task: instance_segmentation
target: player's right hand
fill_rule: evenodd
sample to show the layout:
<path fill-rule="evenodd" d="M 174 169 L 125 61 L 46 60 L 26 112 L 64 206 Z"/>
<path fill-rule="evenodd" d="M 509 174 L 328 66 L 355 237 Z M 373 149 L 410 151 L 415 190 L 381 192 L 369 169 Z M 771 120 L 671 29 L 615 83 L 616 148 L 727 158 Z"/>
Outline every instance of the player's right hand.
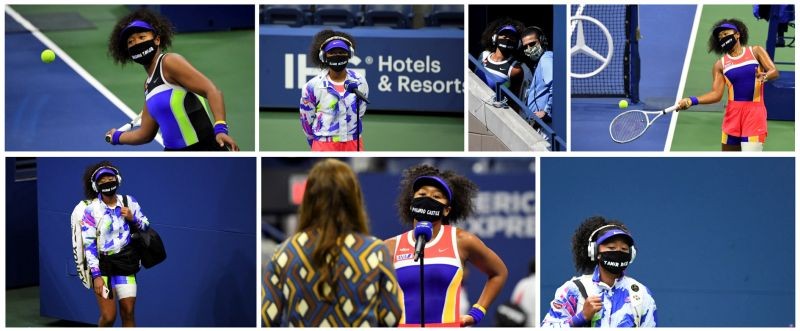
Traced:
<path fill-rule="evenodd" d="M 112 137 L 113 133 L 117 131 L 117 129 L 115 128 L 111 128 L 105 135 L 105 141 L 110 144 L 111 142 Z"/>
<path fill-rule="evenodd" d="M 678 111 L 683 110 L 690 108 L 692 104 L 692 100 L 689 98 L 682 98 L 678 103 L 678 107 L 677 109 Z"/>
<path fill-rule="evenodd" d="M 98 295 L 102 296 L 102 291 L 105 284 L 105 283 L 102 277 L 98 277 L 94 278 L 93 283 L 94 292 Z"/>
<path fill-rule="evenodd" d="M 587 321 L 591 321 L 593 316 L 602 308 L 602 302 L 600 296 L 589 296 L 584 302 L 582 314 Z"/>

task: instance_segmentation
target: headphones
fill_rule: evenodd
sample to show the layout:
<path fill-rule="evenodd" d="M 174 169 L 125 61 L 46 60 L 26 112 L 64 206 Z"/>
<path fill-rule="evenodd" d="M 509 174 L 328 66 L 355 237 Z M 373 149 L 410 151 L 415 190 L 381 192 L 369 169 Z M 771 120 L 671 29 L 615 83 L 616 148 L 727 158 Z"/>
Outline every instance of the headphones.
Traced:
<path fill-rule="evenodd" d="M 591 261 L 595 261 L 598 254 L 599 244 L 593 239 L 598 232 L 603 229 L 612 227 L 620 230 L 632 238 L 628 232 L 623 229 L 618 225 L 613 224 L 609 224 L 600 227 L 591 233 L 588 239 L 589 240 L 587 248 L 587 252 Z M 630 245 L 631 258 L 630 263 L 634 262 L 636 255 L 636 249 L 634 245 Z"/>
<path fill-rule="evenodd" d="M 492 42 L 496 47 L 497 43 L 498 34 L 503 28 L 510 27 L 518 36 L 517 41 L 518 41 L 517 45 L 517 49 L 521 48 L 522 45 L 521 36 L 520 32 L 512 25 L 511 24 L 507 24 L 499 27 L 495 32 L 492 37 Z"/>
<path fill-rule="evenodd" d="M 111 170 L 114 174 L 116 178 L 117 182 L 117 185 L 121 185 L 122 179 L 120 175 L 118 170 L 114 167 L 110 166 L 101 166 L 93 172 L 91 177 L 90 180 L 92 187 L 92 188 L 95 192 L 99 192 L 99 189 L 96 182 L 98 180 L 94 177 L 103 169 L 106 169 Z"/>
<path fill-rule="evenodd" d="M 322 42 L 319 49 L 318 58 L 322 63 L 326 63 L 325 56 L 325 52 L 323 49 L 330 41 L 337 40 L 341 40 L 345 42 L 348 46 L 349 50 L 348 59 L 355 55 L 355 51 L 351 41 L 344 37 L 340 36 L 334 36 L 329 38 Z"/>
<path fill-rule="evenodd" d="M 544 50 L 547 50 L 549 46 L 549 42 L 546 35 L 542 29 L 537 26 L 530 26 L 525 28 L 527 29 L 525 30 L 534 30 L 537 35 L 538 39 L 538 43 L 541 45 Z"/>

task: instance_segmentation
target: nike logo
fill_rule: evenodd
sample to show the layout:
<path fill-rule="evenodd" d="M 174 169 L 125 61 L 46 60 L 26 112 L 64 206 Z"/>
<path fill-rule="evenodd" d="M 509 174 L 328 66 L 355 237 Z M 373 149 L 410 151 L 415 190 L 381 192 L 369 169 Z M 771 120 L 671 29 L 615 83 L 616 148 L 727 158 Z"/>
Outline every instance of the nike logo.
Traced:
<path fill-rule="evenodd" d="M 447 248 L 443 249 L 438 249 L 438 252 L 441 253 L 442 253 L 448 250 Z"/>
<path fill-rule="evenodd" d="M 402 252 L 407 252 L 411 250 L 408 248 L 400 248 L 399 251 Z"/>

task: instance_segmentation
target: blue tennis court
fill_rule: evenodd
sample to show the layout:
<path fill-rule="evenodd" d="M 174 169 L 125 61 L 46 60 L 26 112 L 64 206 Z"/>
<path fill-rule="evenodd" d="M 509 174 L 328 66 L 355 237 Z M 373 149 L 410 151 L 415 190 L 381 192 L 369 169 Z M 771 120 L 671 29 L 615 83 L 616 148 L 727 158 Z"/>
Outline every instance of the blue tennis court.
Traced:
<path fill-rule="evenodd" d="M 47 65 L 40 60 L 40 53 L 47 47 L 6 13 L 5 54 L 5 91 L 6 95 L 5 112 L 6 151 L 42 151 L 163 150 L 162 146 L 155 141 L 146 145 L 138 146 L 111 146 L 104 141 L 104 133 L 112 127 L 118 127 L 130 120 L 125 114 L 59 58 Z"/>
<path fill-rule="evenodd" d="M 660 110 L 674 104 L 677 94 L 696 9 L 696 5 L 639 5 L 638 10 L 640 73 L 641 78 L 638 83 L 638 95 L 641 101 L 637 104 L 633 104 L 627 109 Z M 612 119 L 623 111 L 618 108 L 618 101 L 626 97 L 612 97 L 572 98 L 571 107 L 571 150 L 580 151 L 663 151 L 670 124 L 670 115 L 662 116 L 641 138 L 626 144 L 619 144 L 612 141 L 608 131 L 608 127 Z M 592 12 L 587 10 L 583 15 L 592 16 Z M 613 63 L 604 71 L 613 70 Z M 574 83 L 572 94 L 577 93 Z M 604 17 L 594 17 L 603 22 Z M 624 56 L 616 51 L 614 56 Z M 585 8 L 600 6 L 589 5 Z M 619 41 L 615 36 L 614 44 Z M 609 75 L 605 71 L 600 75 Z M 604 84 L 599 81 L 593 84 Z"/>

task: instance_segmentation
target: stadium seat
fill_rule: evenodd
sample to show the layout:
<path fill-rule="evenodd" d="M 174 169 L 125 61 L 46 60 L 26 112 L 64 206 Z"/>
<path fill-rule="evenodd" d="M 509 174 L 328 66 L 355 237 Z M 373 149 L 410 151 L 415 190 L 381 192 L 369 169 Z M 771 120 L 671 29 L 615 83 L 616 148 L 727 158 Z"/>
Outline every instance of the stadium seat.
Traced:
<path fill-rule="evenodd" d="M 464 10 L 463 5 L 433 5 L 431 11 L 426 18 L 426 25 L 433 27 L 456 27 L 463 28 L 464 24 Z"/>
<path fill-rule="evenodd" d="M 363 16 L 359 5 L 317 5 L 313 15 L 313 21 L 315 25 L 330 25 L 348 28 L 355 26 L 362 20 Z"/>
<path fill-rule="evenodd" d="M 386 26 L 394 28 L 410 28 L 413 17 L 413 11 L 412 6 L 408 5 L 365 5 L 364 26 Z"/>
<path fill-rule="evenodd" d="M 311 21 L 310 5 L 278 5 L 274 6 L 264 6 L 261 15 L 261 24 L 281 24 L 296 27 L 302 26 L 310 23 Z"/>
<path fill-rule="evenodd" d="M 491 169 L 491 173 L 496 174 L 522 174 L 533 173 L 535 168 L 533 162 L 534 162 L 533 158 L 494 158 Z"/>

